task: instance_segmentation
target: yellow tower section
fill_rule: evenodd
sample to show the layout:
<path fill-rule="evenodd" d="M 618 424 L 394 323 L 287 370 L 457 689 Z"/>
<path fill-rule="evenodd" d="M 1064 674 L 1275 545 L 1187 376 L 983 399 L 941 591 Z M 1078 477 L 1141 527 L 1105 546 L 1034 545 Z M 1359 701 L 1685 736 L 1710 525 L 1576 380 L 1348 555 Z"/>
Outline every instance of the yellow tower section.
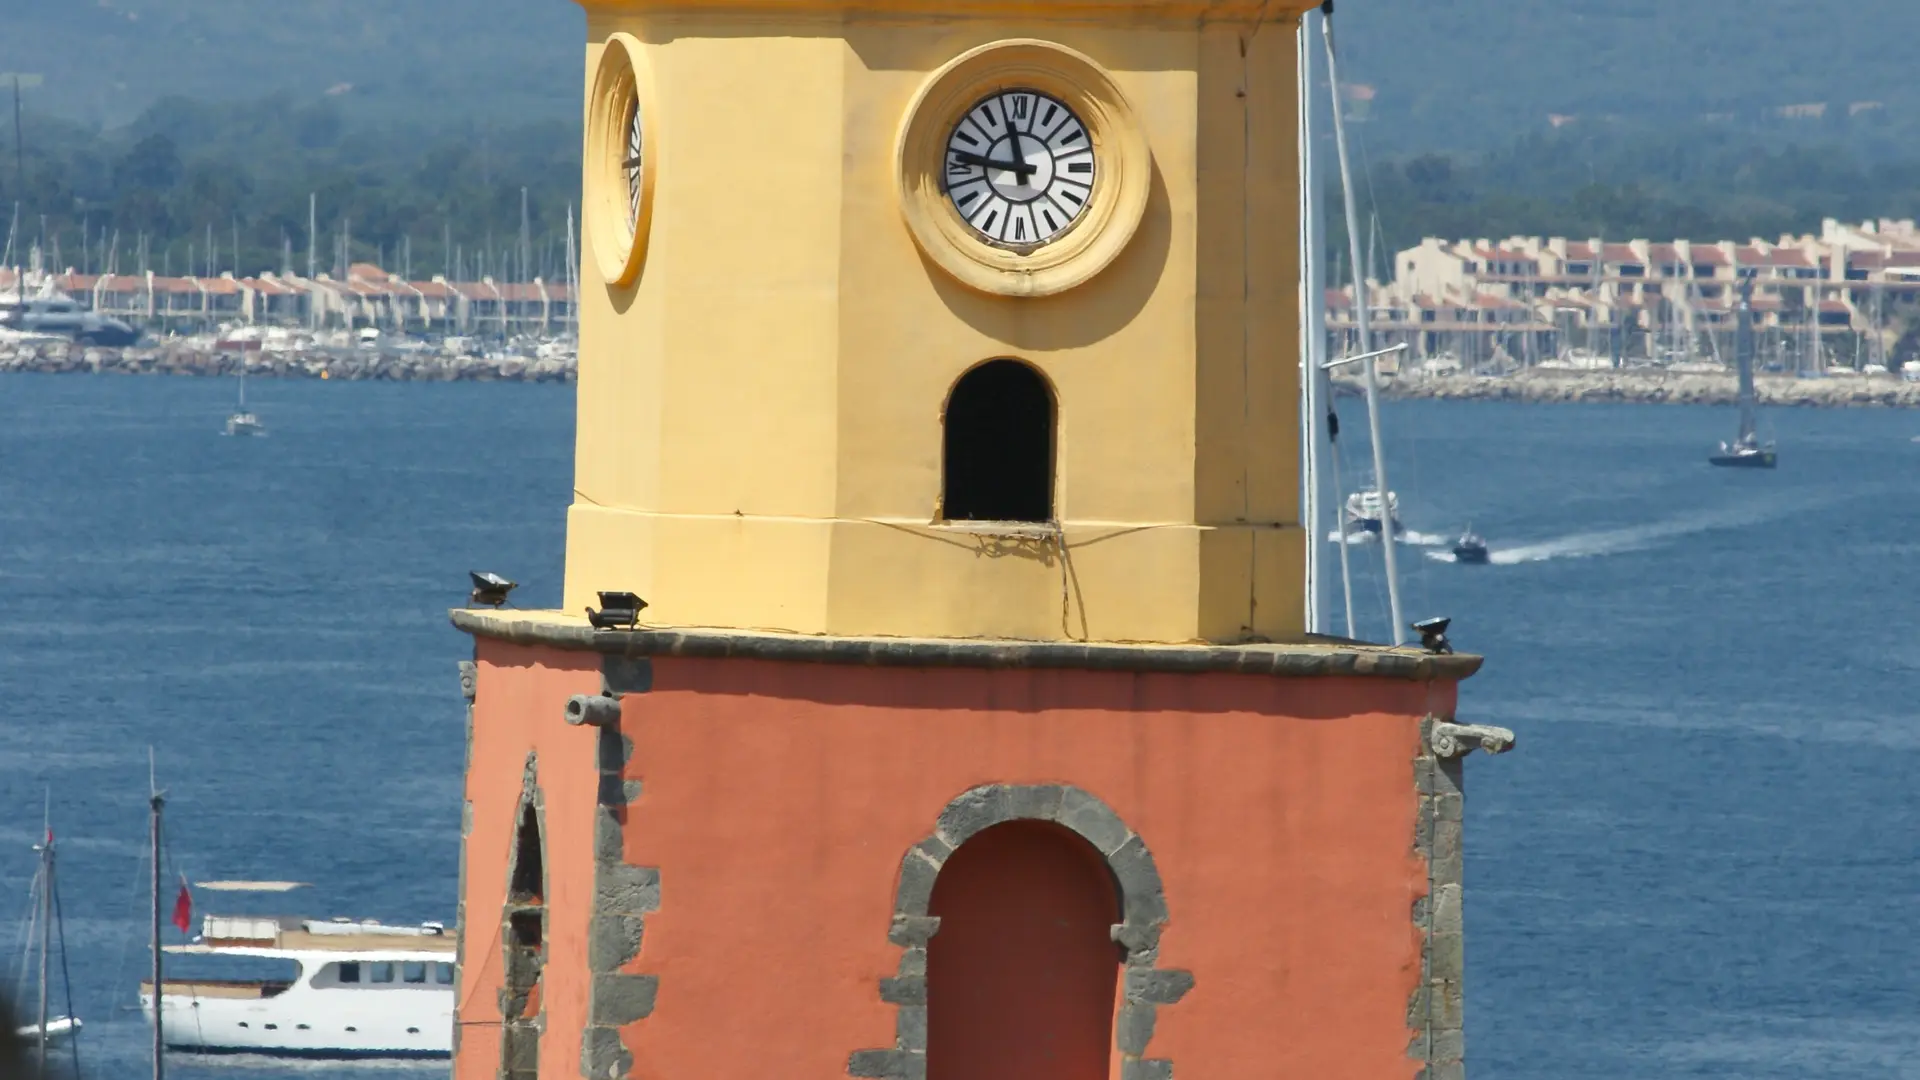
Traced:
<path fill-rule="evenodd" d="M 1297 32 L 1306 0 L 948 0 L 942 3 L 810 0 L 584 0 L 590 27 L 576 492 L 569 514 L 565 606 L 577 613 L 605 589 L 640 593 L 653 623 L 842 635 L 1172 642 L 1287 639 L 1303 632 L 1304 540 L 1299 524 Z"/>

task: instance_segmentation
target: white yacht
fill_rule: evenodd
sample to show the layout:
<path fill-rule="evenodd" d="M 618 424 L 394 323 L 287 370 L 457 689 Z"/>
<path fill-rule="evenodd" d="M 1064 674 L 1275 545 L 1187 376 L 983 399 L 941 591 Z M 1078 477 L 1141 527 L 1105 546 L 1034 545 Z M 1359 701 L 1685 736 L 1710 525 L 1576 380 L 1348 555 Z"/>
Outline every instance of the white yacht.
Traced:
<path fill-rule="evenodd" d="M 278 962 L 280 977 L 247 979 L 170 977 L 163 979 L 160 1012 L 163 1040 L 169 1052 L 251 1054 L 322 1058 L 449 1058 L 453 1026 L 456 938 L 439 923 L 390 927 L 379 922 L 206 915 L 194 943 L 165 947 L 168 955 Z M 154 1014 L 152 982 L 141 983 L 141 1005 L 150 1020 Z"/>
<path fill-rule="evenodd" d="M 1381 532 L 1383 521 L 1390 521 L 1394 536 L 1399 536 L 1405 531 L 1399 517 L 1397 493 L 1389 491 L 1385 494 L 1384 511 L 1381 493 L 1373 488 L 1349 494 L 1344 509 L 1347 533 L 1351 534 L 1361 532 L 1377 534 Z"/>
<path fill-rule="evenodd" d="M 82 345 L 129 346 L 137 343 L 141 335 L 140 331 L 122 320 L 99 315 L 85 308 L 71 297 L 53 290 L 50 283 L 38 295 L 24 296 L 17 292 L 0 296 L 0 329 L 13 334 L 66 338 Z"/>

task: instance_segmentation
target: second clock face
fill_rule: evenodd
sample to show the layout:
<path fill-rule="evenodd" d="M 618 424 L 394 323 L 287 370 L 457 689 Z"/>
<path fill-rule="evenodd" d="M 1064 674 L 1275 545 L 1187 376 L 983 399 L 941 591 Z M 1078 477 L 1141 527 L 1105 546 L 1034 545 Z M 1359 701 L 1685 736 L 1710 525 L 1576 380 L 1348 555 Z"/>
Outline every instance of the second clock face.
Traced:
<path fill-rule="evenodd" d="M 1086 125 L 1063 102 L 1042 92 L 1024 89 L 1003 89 L 983 98 L 956 123 L 948 137 L 943 174 L 946 193 L 955 210 L 982 239 L 997 245 L 1026 249 L 1041 246 L 1063 234 L 1085 214 L 1096 178 L 1096 159 Z"/>
<path fill-rule="evenodd" d="M 623 134 L 626 139 L 626 152 L 620 156 L 620 171 L 626 174 L 626 231 L 633 234 L 639 227 L 639 197 L 641 193 L 641 179 L 646 176 L 641 169 L 647 168 L 647 141 L 639 123 L 639 93 L 626 107 L 626 121 Z"/>

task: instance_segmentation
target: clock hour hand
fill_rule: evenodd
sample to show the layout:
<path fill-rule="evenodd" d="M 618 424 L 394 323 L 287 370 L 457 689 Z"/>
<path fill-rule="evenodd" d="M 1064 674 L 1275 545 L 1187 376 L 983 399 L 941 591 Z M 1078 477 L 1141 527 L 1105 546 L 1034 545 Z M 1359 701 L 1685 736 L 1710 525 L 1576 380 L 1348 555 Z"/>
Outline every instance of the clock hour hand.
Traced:
<path fill-rule="evenodd" d="M 949 150 L 950 156 L 966 164 L 1014 172 L 1023 180 L 1037 171 L 1037 167 L 1022 161 L 1006 161 L 958 150 Z"/>

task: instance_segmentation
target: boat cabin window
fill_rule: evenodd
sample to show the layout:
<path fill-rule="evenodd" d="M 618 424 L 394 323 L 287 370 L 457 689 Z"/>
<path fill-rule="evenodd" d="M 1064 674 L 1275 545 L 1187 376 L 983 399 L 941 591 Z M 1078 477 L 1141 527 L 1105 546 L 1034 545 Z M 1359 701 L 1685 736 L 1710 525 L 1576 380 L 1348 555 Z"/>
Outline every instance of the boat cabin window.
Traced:
<path fill-rule="evenodd" d="M 445 986 L 453 985 L 453 964 L 421 961 L 341 961 L 324 964 L 310 982 L 317 989 L 341 988 L 376 988 L 383 989 L 426 988 L 436 983 Z"/>

